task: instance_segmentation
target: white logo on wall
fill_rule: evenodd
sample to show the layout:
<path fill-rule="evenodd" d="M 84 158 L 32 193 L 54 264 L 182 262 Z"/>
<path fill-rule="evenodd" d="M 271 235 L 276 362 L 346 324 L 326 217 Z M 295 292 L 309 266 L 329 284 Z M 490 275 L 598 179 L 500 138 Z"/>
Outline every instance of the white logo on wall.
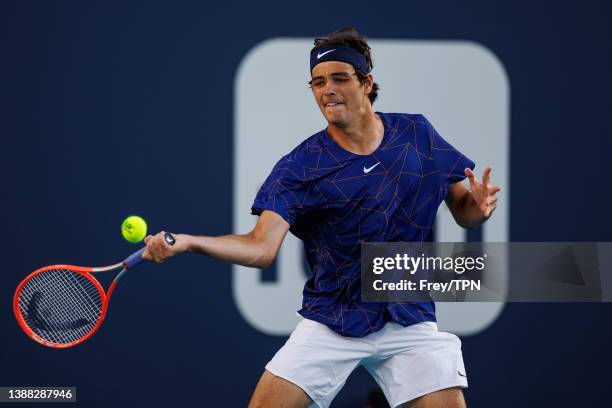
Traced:
<path fill-rule="evenodd" d="M 493 166 L 492 179 L 503 188 L 495 215 L 483 227 L 483 241 L 508 242 L 510 192 L 509 175 L 509 83 L 501 62 L 486 48 L 473 42 L 449 41 L 371 40 L 376 67 L 373 73 L 382 90 L 374 106 L 376 111 L 422 113 L 432 122 L 441 135 L 475 162 L 478 176 L 486 165 Z M 325 127 L 325 122 L 306 84 L 310 80 L 308 55 L 312 43 L 311 39 L 275 39 L 263 42 L 251 49 L 242 61 L 235 80 L 234 187 L 234 233 L 245 233 L 253 228 L 258 217 L 250 215 L 250 207 L 257 191 L 277 161 L 306 138 Z M 276 279 L 271 282 L 263 282 L 259 270 L 234 265 L 232 272 L 233 296 L 239 312 L 251 326 L 264 333 L 272 335 L 288 335 L 299 321 L 295 313 L 301 306 L 302 290 L 306 275 L 302 260 L 302 243 L 289 233 L 276 260 Z M 468 303 L 437 303 L 437 315 L 440 329 L 462 335 L 476 334 L 492 324 L 503 308 L 503 303 Z M 436 237 L 439 242 L 465 241 L 465 231 L 457 226 L 446 206 L 442 203 L 436 222 Z M 508 266 L 506 261 L 501 267 L 508 273 Z"/>

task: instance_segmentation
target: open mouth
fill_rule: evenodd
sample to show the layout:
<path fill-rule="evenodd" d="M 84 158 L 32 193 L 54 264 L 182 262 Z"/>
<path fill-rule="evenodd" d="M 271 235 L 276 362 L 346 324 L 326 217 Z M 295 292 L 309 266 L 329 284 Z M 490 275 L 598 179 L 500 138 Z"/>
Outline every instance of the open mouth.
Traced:
<path fill-rule="evenodd" d="M 325 104 L 325 106 L 326 108 L 331 107 L 335 107 L 343 104 L 339 102 L 329 102 Z"/>

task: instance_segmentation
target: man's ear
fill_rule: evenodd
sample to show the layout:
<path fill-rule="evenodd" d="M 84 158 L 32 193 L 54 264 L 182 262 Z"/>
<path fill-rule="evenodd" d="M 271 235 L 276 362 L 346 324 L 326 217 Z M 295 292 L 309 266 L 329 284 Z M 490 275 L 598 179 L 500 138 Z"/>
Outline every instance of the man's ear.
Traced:
<path fill-rule="evenodd" d="M 366 80 L 367 79 L 364 84 L 364 90 L 366 94 L 367 95 L 372 91 L 374 82 L 374 78 L 372 74 L 370 73 L 369 72 L 366 76 Z"/>

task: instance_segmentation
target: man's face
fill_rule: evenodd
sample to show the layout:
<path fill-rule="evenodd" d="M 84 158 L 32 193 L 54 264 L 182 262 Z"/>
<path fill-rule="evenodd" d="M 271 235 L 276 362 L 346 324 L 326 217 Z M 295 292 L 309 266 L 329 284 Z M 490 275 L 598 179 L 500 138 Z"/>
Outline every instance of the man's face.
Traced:
<path fill-rule="evenodd" d="M 339 127 L 346 127 L 356 118 L 365 113 L 371 108 L 367 94 L 371 91 L 373 83 L 372 75 L 368 74 L 368 80 L 365 85 L 360 83 L 356 74 L 354 67 L 347 63 L 335 61 L 328 61 L 315 66 L 312 72 L 311 88 L 316 101 L 321 111 L 328 122 Z"/>

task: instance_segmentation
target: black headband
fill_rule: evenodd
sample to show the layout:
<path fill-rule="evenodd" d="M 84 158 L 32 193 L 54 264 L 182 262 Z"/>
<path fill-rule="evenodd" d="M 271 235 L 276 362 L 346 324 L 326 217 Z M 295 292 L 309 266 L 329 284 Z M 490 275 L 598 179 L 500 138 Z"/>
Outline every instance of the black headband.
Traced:
<path fill-rule="evenodd" d="M 337 46 L 325 46 L 315 49 L 310 55 L 310 71 L 312 72 L 313 68 L 320 63 L 330 61 L 338 61 L 347 63 L 353 66 L 355 69 L 360 71 L 365 74 L 370 73 L 370 68 L 364 56 L 355 50 L 346 46 L 336 45 Z"/>

